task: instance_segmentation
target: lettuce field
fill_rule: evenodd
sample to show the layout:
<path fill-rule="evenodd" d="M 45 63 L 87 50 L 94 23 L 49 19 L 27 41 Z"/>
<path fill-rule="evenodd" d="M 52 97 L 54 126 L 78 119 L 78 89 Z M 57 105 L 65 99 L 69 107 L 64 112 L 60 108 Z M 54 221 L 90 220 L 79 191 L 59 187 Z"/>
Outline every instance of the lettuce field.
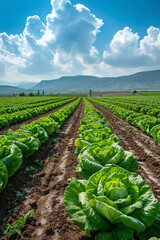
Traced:
<path fill-rule="evenodd" d="M 160 214 L 159 210 L 160 196 L 160 96 L 136 96 L 89 97 L 84 98 L 72 96 L 60 97 L 6 97 L 0 98 L 0 230 L 0 239 L 54 240 L 160 240 Z"/>

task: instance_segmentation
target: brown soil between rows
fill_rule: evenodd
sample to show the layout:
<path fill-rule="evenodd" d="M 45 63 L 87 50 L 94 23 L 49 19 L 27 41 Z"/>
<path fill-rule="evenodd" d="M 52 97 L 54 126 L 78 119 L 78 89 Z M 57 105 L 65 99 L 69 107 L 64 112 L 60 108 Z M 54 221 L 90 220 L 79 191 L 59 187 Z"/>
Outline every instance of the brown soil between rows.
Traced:
<path fill-rule="evenodd" d="M 11 186 L 8 185 L 7 187 L 0 196 L 0 212 L 2 215 L 0 222 L 1 226 L 7 221 L 11 223 L 20 217 L 25 215 L 29 210 L 33 209 L 36 213 L 29 218 L 22 231 L 22 234 L 20 238 L 3 236 L 1 230 L 1 240 L 11 239 L 50 240 L 52 239 L 57 240 L 84 240 L 89 239 L 83 235 L 83 233 L 73 222 L 69 220 L 68 215 L 65 209 L 63 201 L 64 192 L 72 177 L 80 178 L 79 174 L 74 170 L 77 164 L 77 158 L 73 151 L 75 151 L 74 142 L 77 137 L 77 130 L 80 125 L 80 121 L 83 115 L 83 103 L 82 101 L 75 111 L 65 122 L 55 137 L 54 136 L 42 146 L 41 150 L 35 153 L 33 157 L 29 158 L 27 161 L 10 180 Z M 37 173 L 29 174 L 24 174 L 25 167 L 31 165 L 35 159 L 39 159 L 44 164 L 37 169 Z M 25 187 L 28 189 L 29 194 L 19 199 L 14 191 L 24 192 Z M 9 216 L 8 211 L 11 207 L 11 202 L 17 199 L 18 206 L 14 208 L 13 213 Z M 57 142 L 53 144 L 52 138 Z"/>
<path fill-rule="evenodd" d="M 23 121 L 12 125 L 7 127 L 5 127 L 0 129 L 0 135 L 1 135 L 6 131 L 10 129 L 12 129 L 14 131 L 18 130 L 21 126 L 21 125 L 25 124 L 29 124 L 34 121 L 38 120 L 39 118 L 47 116 L 52 113 L 53 113 L 63 107 L 71 103 L 72 102 L 74 101 L 71 101 L 58 107 L 53 109 L 54 110 L 51 110 L 43 114 L 41 114 L 36 117 L 26 120 Z"/>
<path fill-rule="evenodd" d="M 112 131 L 113 132 L 120 138 L 123 149 L 127 151 L 131 151 L 137 159 L 138 160 L 139 170 L 137 171 L 145 181 L 147 184 L 151 186 L 155 196 L 158 200 L 160 204 L 160 146 L 156 145 L 154 141 L 151 137 L 144 133 L 139 129 L 129 124 L 124 120 L 115 115 L 102 107 L 92 102 L 92 103 L 96 109 L 101 111 L 102 113 L 102 117 L 106 118 Z"/>

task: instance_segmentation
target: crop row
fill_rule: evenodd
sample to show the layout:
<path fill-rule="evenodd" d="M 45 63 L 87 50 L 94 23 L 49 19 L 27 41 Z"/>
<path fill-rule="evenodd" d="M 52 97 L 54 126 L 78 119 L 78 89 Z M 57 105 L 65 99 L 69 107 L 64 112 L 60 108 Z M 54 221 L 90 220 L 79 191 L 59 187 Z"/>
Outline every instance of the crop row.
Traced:
<path fill-rule="evenodd" d="M 77 226 L 81 228 L 86 236 L 90 237 L 93 230 L 95 234 L 95 240 L 129 240 L 134 239 L 147 240 L 153 237 L 160 237 L 160 218 L 158 201 L 154 196 L 151 189 L 138 174 L 132 172 L 137 170 L 137 161 L 130 152 L 125 152 L 120 145 L 120 141 L 116 135 L 112 133 L 105 119 L 101 119 L 101 115 L 99 111 L 95 110 L 91 104 L 85 100 L 85 115 L 81 122 L 81 126 L 79 129 L 79 136 L 81 137 L 74 142 L 77 148 L 75 153 L 78 155 L 78 163 L 77 170 L 84 179 L 82 180 L 73 179 L 65 190 L 64 201 L 66 209 L 71 220 L 73 220 Z"/>
<path fill-rule="evenodd" d="M 39 96 L 35 96 L 33 97 L 0 97 L 0 107 L 9 107 L 17 105 L 21 105 L 30 104 L 44 102 L 49 101 L 54 97 L 46 96 L 41 97 Z"/>
<path fill-rule="evenodd" d="M 148 106 L 156 108 L 159 108 L 160 101 L 160 97 L 151 97 L 145 96 L 133 95 L 127 96 L 123 95 L 125 96 L 110 96 L 102 97 L 105 99 L 114 100 L 114 99 L 118 101 L 122 101 L 134 104 L 138 104 L 137 103 L 144 106 Z"/>
<path fill-rule="evenodd" d="M 56 97 L 48 100 L 47 98 L 46 101 L 37 102 L 27 103 L 21 102 L 23 103 L 16 105 L 18 104 L 11 106 L 5 107 L 1 107 L 0 112 L 0 114 L 3 114 L 16 112 L 21 110 L 25 110 L 31 108 L 39 107 L 54 103 L 55 102 L 57 102 L 62 101 L 66 99 L 66 100 L 69 98 L 60 98 Z"/>
<path fill-rule="evenodd" d="M 53 103 L 46 104 L 43 106 L 39 107 L 29 108 L 29 109 L 16 112 L 9 114 L 5 114 L 0 116 L 0 129 L 7 126 L 10 126 L 19 122 L 33 118 L 39 115 L 47 112 L 65 104 L 75 99 L 76 98 L 69 98 L 62 101 L 60 101 Z"/>
<path fill-rule="evenodd" d="M 138 97 L 137 99 L 134 103 L 129 100 L 128 98 L 124 99 L 125 98 L 116 98 L 112 97 L 114 98 L 101 98 L 101 101 L 118 106 L 131 110 L 132 110 L 136 112 L 148 115 L 152 117 L 160 118 L 160 109 L 159 104 L 156 106 L 152 106 L 152 104 L 147 104 L 146 100 L 145 102 L 144 100 L 142 105 L 142 103 L 138 102 Z M 96 99 L 98 99 L 97 97 Z"/>
<path fill-rule="evenodd" d="M 47 141 L 48 137 L 59 129 L 59 128 L 63 123 L 66 118 L 73 112 L 80 102 L 80 99 L 77 100 L 62 108 L 46 117 L 43 117 L 35 121 L 30 124 L 25 124 L 21 126 L 19 130 L 15 131 L 10 130 L 6 131 L 3 135 L 0 136 L 0 192 L 7 186 L 8 177 L 10 177 L 18 170 L 22 163 L 23 159 L 27 159 L 30 156 L 34 154 L 34 152 L 38 150 L 41 144 Z"/>
<path fill-rule="evenodd" d="M 96 103 L 106 109 L 123 119 L 127 121 L 128 123 L 133 125 L 139 128 L 153 138 L 156 144 L 160 145 L 160 118 L 150 117 L 152 116 L 141 114 L 143 113 L 137 113 L 135 112 L 116 105 L 101 101 L 99 98 L 99 100 L 97 99 L 92 98 L 88 99 Z"/>

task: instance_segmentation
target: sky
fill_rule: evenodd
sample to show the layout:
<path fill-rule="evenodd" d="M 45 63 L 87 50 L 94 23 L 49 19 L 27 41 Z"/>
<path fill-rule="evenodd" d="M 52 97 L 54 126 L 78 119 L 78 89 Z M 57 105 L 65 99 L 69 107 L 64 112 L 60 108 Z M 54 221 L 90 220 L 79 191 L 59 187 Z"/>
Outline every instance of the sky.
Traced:
<path fill-rule="evenodd" d="M 0 80 L 13 82 L 28 81 L 39 81 L 45 79 L 54 79 L 66 75 L 78 75 L 115 76 L 126 75 L 141 71 L 160 69 L 160 0 L 136 0 L 132 1 L 122 0 L 42 0 L 0 0 Z"/>

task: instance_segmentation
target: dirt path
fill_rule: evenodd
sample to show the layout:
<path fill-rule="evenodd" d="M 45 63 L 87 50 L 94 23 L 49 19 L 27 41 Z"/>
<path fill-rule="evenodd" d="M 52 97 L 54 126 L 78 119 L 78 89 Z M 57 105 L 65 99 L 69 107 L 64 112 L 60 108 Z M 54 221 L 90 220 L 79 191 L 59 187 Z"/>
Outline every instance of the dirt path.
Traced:
<path fill-rule="evenodd" d="M 124 120 L 114 115 L 114 114 L 92 102 L 95 108 L 101 111 L 103 115 L 107 120 L 112 131 L 113 132 L 120 138 L 122 147 L 126 150 L 130 151 L 137 157 L 139 168 L 138 172 L 146 182 L 147 184 L 151 186 L 153 191 L 155 195 L 159 201 L 160 203 L 160 147 L 156 145 L 153 139 L 153 138 L 142 132 L 137 128 L 129 124 Z"/>
<path fill-rule="evenodd" d="M 21 193 L 29 184 L 28 192 L 29 191 L 28 196 L 21 199 L 21 202 L 14 210 L 8 221 L 12 222 L 21 216 L 24 216 L 29 210 L 34 209 L 35 213 L 27 222 L 20 238 L 18 239 L 43 240 L 84 240 L 89 238 L 84 237 L 82 232 L 74 223 L 69 220 L 68 215 L 65 209 L 63 201 L 64 192 L 66 187 L 70 182 L 71 178 L 75 177 L 80 178 L 78 173 L 76 173 L 75 168 L 77 164 L 77 158 L 74 153 L 75 149 L 74 142 L 77 137 L 77 130 L 80 125 L 79 122 L 83 115 L 83 102 L 79 106 L 69 119 L 66 121 L 55 139 L 56 143 L 53 144 L 52 138 L 43 145 L 43 150 L 37 152 L 29 161 L 30 164 L 35 159 L 39 159 L 44 165 L 40 167 L 39 172 L 35 173 L 32 175 L 28 174 L 22 181 L 21 185 L 22 174 L 24 177 L 24 170 L 25 166 L 15 174 L 14 179 L 10 179 L 13 188 L 18 188 Z M 13 191 L 9 192 L 9 185 L 0 196 L 0 207 L 3 201 L 3 208 L 5 208 L 4 200 L 10 202 L 14 200 L 9 198 L 13 195 Z M 4 211 L 0 210 L 3 215 L 3 219 L 0 220 L 2 225 L 7 211 L 8 206 L 6 202 L 6 210 Z M 1 240 L 11 239 L 12 238 L 2 237 Z M 8 199 L 6 198 L 5 191 L 8 195 Z"/>
<path fill-rule="evenodd" d="M 0 129 L 0 135 L 1 135 L 6 131 L 9 129 L 13 129 L 11 130 L 15 131 L 19 129 L 21 125 L 25 124 L 29 124 L 34 121 L 39 119 L 39 118 L 47 116 L 52 113 L 53 113 L 63 107 L 71 103 L 72 102 L 74 101 L 71 101 L 63 105 L 53 109 L 53 110 L 47 112 L 43 114 L 41 114 L 36 117 L 26 120 L 23 121 L 19 123 L 17 123 L 13 125 L 6 127 Z"/>

